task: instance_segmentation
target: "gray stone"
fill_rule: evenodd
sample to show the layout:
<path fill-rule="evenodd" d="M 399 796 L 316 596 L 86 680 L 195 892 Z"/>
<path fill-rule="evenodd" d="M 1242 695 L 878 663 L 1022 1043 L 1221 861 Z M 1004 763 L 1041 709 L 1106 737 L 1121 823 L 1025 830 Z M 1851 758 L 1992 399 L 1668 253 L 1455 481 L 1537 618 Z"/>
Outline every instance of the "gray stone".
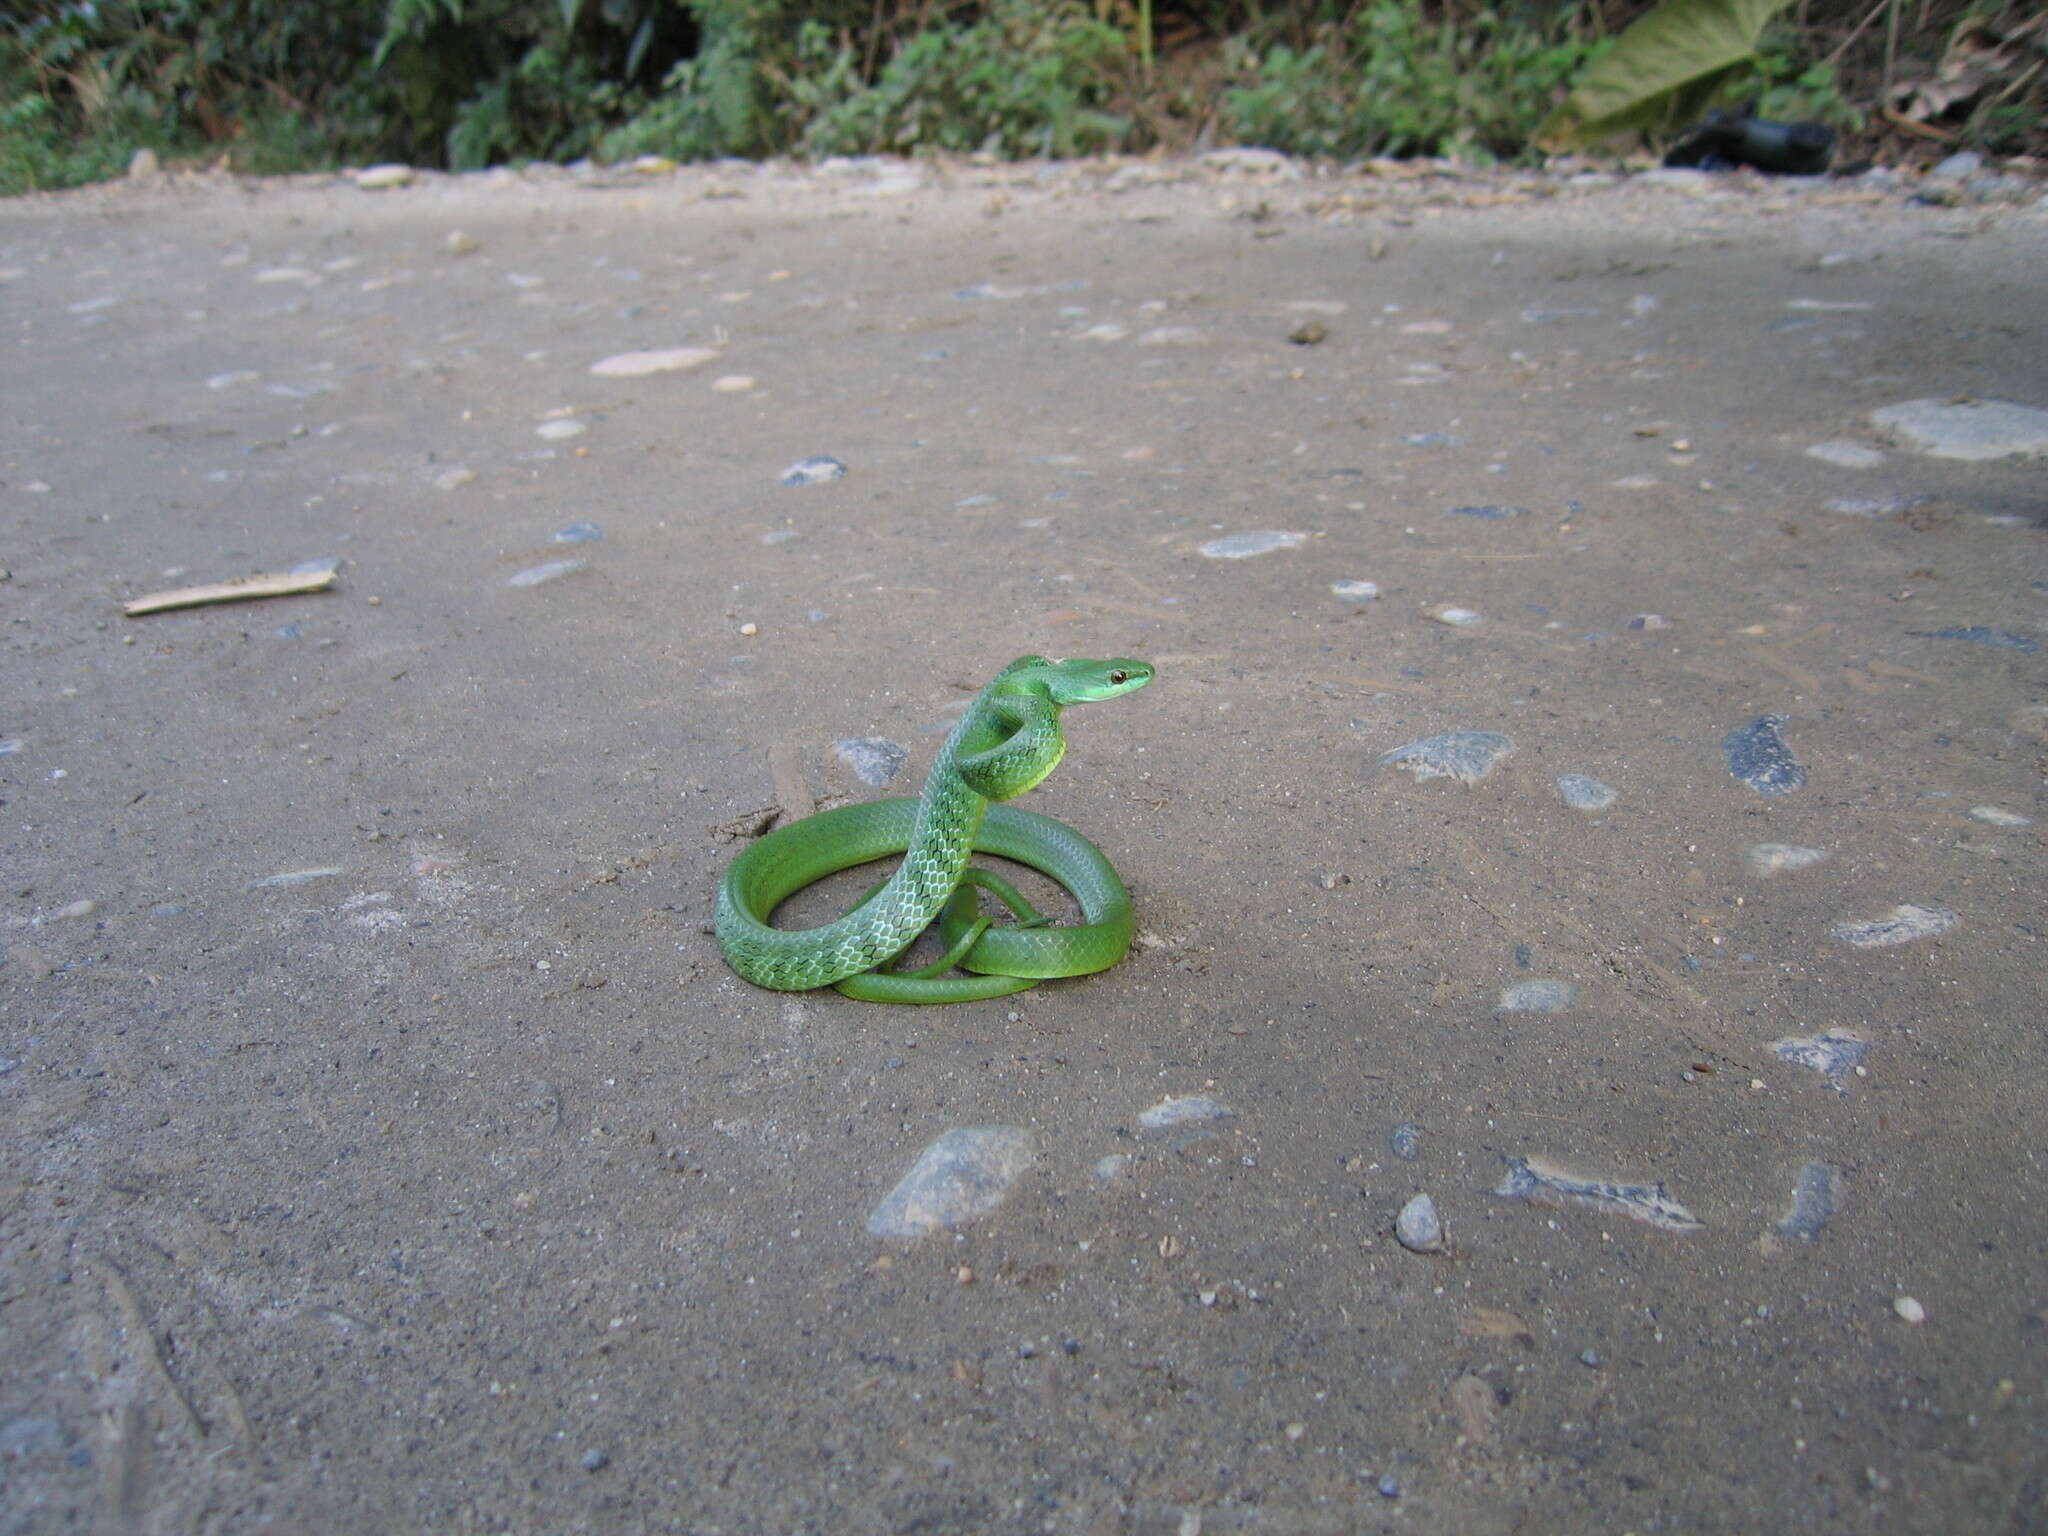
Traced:
<path fill-rule="evenodd" d="M 1873 410 L 1871 420 L 1879 429 L 1904 446 L 1933 457 L 1969 461 L 1984 461 L 2017 456 L 2035 458 L 2048 457 L 2048 411 L 2001 400 L 1954 401 L 1927 397 Z"/>

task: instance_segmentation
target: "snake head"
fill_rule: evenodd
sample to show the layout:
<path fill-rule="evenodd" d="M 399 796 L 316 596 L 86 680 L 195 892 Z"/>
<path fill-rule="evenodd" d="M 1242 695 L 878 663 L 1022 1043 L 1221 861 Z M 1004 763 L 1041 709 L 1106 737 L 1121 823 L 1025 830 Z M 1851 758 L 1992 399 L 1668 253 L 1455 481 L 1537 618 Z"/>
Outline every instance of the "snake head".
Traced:
<path fill-rule="evenodd" d="M 1136 690 L 1152 680 L 1155 668 L 1149 663 L 1132 658 L 1091 659 L 1073 658 L 1049 664 L 1039 676 L 1054 703 L 1061 706 L 1109 698 Z"/>

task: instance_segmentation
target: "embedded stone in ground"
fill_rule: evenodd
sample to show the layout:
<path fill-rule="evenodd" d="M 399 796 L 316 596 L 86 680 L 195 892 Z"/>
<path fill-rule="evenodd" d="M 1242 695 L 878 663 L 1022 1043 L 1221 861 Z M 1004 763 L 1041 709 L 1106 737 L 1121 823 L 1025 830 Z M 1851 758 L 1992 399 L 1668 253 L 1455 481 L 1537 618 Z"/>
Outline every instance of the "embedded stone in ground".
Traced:
<path fill-rule="evenodd" d="M 1969 461 L 1985 461 L 2008 457 L 2048 457 L 2048 411 L 2000 400 L 1953 400 L 1926 398 L 1904 402 L 1872 411 L 1871 421 L 1900 444 L 1932 457 Z"/>
<path fill-rule="evenodd" d="M 1425 738 L 1381 754 L 1382 765 L 1406 769 L 1419 781 L 1441 776 L 1452 777 L 1469 786 L 1484 779 L 1515 750 L 1513 740 L 1500 732 L 1460 730 Z"/>
<path fill-rule="evenodd" d="M 868 1217 L 867 1231 L 874 1236 L 912 1238 L 970 1223 L 999 1207 L 1017 1180 L 1037 1161 L 1032 1134 L 1016 1127 L 961 1127 L 945 1133 L 929 1144 L 901 1180 Z"/>
<path fill-rule="evenodd" d="M 1778 795 L 1797 789 L 1806 782 L 1806 772 L 1784 739 L 1781 729 L 1786 722 L 1784 715 L 1766 714 L 1731 733 L 1723 741 L 1724 756 L 1731 774 L 1761 794 Z"/>
<path fill-rule="evenodd" d="M 1306 542 L 1309 536 L 1301 532 L 1268 530 L 1241 533 L 1209 541 L 1199 547 L 1204 556 L 1214 559 L 1242 559 L 1278 550 L 1295 548 Z"/>

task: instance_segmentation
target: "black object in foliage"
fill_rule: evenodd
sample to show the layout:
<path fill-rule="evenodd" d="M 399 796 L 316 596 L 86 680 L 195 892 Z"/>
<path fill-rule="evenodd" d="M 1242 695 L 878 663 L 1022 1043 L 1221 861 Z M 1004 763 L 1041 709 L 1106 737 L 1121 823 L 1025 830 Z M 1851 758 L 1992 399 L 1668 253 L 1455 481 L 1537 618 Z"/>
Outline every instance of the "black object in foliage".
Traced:
<path fill-rule="evenodd" d="M 1714 170 L 1745 166 L 1769 173 L 1791 175 L 1820 175 L 1828 171 L 1834 143 L 1834 133 L 1820 122 L 1781 123 L 1715 110 L 1677 142 L 1664 156 L 1664 166 Z"/>

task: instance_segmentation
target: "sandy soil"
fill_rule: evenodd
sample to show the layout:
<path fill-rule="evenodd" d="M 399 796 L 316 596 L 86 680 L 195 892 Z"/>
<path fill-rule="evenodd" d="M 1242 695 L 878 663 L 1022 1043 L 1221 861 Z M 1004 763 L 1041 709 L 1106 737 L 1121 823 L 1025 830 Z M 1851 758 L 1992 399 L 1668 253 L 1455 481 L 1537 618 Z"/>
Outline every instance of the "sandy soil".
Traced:
<path fill-rule="evenodd" d="M 1868 413 L 1916 397 L 2048 402 L 2044 204 L 1928 207 L 1865 185 L 1298 173 L 1197 164 L 774 168 L 424 179 L 406 189 L 195 179 L 0 205 L 0 614 L 0 1136 L 0 1532 L 2024 1532 L 2048 1527 L 2042 892 L 2048 571 L 2041 461 L 1943 461 L 1884 441 Z M 923 1011 L 757 991 L 729 974 L 705 925 L 733 841 L 781 812 L 913 788 L 970 691 L 1021 652 L 1148 657 L 1152 687 L 1072 714 L 1067 762 L 1028 803 L 1093 835 L 1133 885 L 1142 943 L 1116 970 L 995 1002 Z M 961 1126 L 1022 1130 L 1032 1160 L 990 1215 L 915 1241 L 871 1237 L 867 1218 L 932 1139 Z M 328 557 L 342 563 L 329 593 L 128 619 L 124 598 Z M 1380 754 L 1459 730 L 1498 732 L 1515 748 L 1482 782 L 1412 778 Z M 1724 742 L 1768 714 L 1804 783 L 1766 795 L 1733 774 Z M 861 783 L 835 745 L 862 737 L 908 749 L 889 791 Z M 615 354 L 687 346 L 717 356 L 641 377 L 591 372 Z M 1448 1246 L 1407 1252 L 1395 1213 L 1429 1193 Z M 1154 1134 L 1139 1117 L 1191 1094 L 1230 1113 Z M 844 462 L 843 479 L 788 488 L 782 471 L 814 454 Z M 1617 792 L 1602 811 L 1563 803 L 1566 773 Z M 1263 531 L 1270 552 L 1223 559 L 1203 546 Z M 1778 1042 L 1835 1036 L 1832 1073 Z M 1825 854 L 1766 874 L 1768 844 Z"/>

